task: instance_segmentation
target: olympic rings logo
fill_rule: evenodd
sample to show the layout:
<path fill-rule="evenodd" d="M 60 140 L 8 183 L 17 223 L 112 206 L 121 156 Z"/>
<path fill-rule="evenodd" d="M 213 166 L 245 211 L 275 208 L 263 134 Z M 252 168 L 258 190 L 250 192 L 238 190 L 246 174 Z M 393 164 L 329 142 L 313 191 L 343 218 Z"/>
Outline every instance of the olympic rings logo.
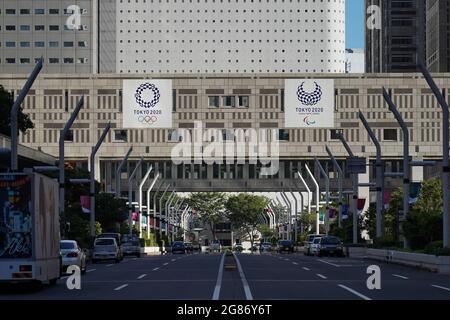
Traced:
<path fill-rule="evenodd" d="M 158 118 L 154 116 L 140 116 L 139 115 L 138 120 L 140 123 L 155 124 L 153 123 L 157 122 Z"/>
<path fill-rule="evenodd" d="M 146 83 L 145 84 L 141 84 L 137 89 L 135 93 L 135 97 L 136 101 L 141 107 L 145 108 L 149 108 L 154 107 L 159 103 L 161 95 L 159 90 L 154 84 Z M 145 90 L 151 90 L 153 94 L 153 99 L 149 101 L 145 101 L 142 96 L 142 95 Z"/>

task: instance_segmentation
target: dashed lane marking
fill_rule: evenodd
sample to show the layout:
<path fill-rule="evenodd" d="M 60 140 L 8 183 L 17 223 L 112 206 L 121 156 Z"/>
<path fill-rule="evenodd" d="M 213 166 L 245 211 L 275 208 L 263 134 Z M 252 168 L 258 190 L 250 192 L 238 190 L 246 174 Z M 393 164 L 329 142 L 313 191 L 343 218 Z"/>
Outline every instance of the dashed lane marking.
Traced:
<path fill-rule="evenodd" d="M 122 285 L 114 289 L 114 291 L 119 291 L 127 287 L 128 285 L 129 284 L 126 284 Z"/>
<path fill-rule="evenodd" d="M 368 301 L 372 300 L 372 299 L 346 286 L 341 284 L 338 285 L 338 286 L 344 289 L 361 298 Z"/>

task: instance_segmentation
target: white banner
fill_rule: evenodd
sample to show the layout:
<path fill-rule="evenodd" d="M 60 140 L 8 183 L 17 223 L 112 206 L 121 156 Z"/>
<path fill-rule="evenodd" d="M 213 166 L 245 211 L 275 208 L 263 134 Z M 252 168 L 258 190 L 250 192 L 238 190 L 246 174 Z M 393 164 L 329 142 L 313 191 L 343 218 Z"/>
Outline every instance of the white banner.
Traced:
<path fill-rule="evenodd" d="M 159 128 L 172 128 L 172 80 L 158 80 L 148 79 L 146 80 L 123 80 L 123 122 L 122 126 L 124 129 Z"/>
<path fill-rule="evenodd" d="M 335 125 L 334 120 L 335 96 L 334 87 L 334 80 L 330 79 L 287 79 L 285 82 L 285 128 L 334 128 Z"/>

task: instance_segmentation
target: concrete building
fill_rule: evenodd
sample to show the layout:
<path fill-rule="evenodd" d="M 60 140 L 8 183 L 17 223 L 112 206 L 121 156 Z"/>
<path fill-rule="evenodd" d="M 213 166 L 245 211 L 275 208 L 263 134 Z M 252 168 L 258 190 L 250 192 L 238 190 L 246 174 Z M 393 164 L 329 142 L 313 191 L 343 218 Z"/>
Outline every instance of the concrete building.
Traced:
<path fill-rule="evenodd" d="M 346 73 L 364 73 L 365 71 L 365 50 L 363 49 L 346 49 Z"/>
<path fill-rule="evenodd" d="M 397 1 L 377 0 L 366 0 L 366 17 L 368 21 L 382 19 L 374 24 L 378 27 L 366 28 L 366 72 L 371 73 L 376 73 L 415 72 L 417 57 L 425 57 L 426 51 L 426 16 L 425 1 L 421 0 L 401 0 Z"/>
<path fill-rule="evenodd" d="M 426 19 L 427 41 L 427 46 L 426 62 L 430 71 L 433 72 L 450 72 L 450 5 L 449 1 L 435 0 L 426 0 L 427 9 Z"/>
<path fill-rule="evenodd" d="M 19 1 L 13 0 L 0 0 L 0 73 L 28 73 L 37 59 L 43 56 L 45 60 L 44 73 L 95 73 L 96 67 L 93 57 L 97 55 L 93 37 L 93 0 L 23 0 Z M 72 30 L 68 28 L 66 22 L 76 12 L 69 8 L 74 5 L 80 8 L 80 24 L 78 29 Z"/>
<path fill-rule="evenodd" d="M 271 0 L 139 0 L 135 1 L 117 0 L 117 73 L 182 73 L 186 74 L 207 73 L 313 73 L 345 73 L 345 1 Z"/>

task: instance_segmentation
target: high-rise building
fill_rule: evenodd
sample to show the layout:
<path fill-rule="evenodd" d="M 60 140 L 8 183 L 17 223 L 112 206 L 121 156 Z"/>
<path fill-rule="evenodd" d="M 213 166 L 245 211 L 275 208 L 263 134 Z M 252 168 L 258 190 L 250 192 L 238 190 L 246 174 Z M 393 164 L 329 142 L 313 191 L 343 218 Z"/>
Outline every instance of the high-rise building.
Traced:
<path fill-rule="evenodd" d="M 427 8 L 426 20 L 427 40 L 427 50 L 426 54 L 428 67 L 431 72 L 450 72 L 450 2 L 446 0 L 445 1 L 439 0 L 427 0 L 426 2 Z"/>
<path fill-rule="evenodd" d="M 96 71 L 94 58 L 96 49 L 93 39 L 93 13 L 92 0 L 23 0 L 19 1 L 13 0 L 0 0 L 0 73 L 29 73 L 36 60 L 42 56 L 45 60 L 44 67 L 44 73 L 90 73 Z M 79 14 L 79 23 L 76 29 L 70 29 L 71 23 L 66 23 L 69 18 L 74 24 L 78 21 L 70 19 L 74 13 Z M 74 10 L 74 6 L 79 9 Z"/>
<path fill-rule="evenodd" d="M 317 73 L 345 73 L 345 1 L 271 0 L 142 0 L 131 1 L 117 0 L 117 73 L 289 73 L 296 72 Z"/>
<path fill-rule="evenodd" d="M 346 73 L 364 73 L 365 71 L 365 50 L 360 48 L 355 48 L 357 49 L 346 49 Z"/>
<path fill-rule="evenodd" d="M 373 19 L 381 19 L 381 21 L 376 21 L 375 25 L 366 28 L 366 72 L 372 73 L 389 72 L 412 72 L 416 71 L 416 62 L 418 57 L 424 57 L 426 53 L 426 34 L 425 30 L 426 26 L 425 1 L 421 0 L 366 0 L 367 17 L 368 21 L 373 21 Z"/>

